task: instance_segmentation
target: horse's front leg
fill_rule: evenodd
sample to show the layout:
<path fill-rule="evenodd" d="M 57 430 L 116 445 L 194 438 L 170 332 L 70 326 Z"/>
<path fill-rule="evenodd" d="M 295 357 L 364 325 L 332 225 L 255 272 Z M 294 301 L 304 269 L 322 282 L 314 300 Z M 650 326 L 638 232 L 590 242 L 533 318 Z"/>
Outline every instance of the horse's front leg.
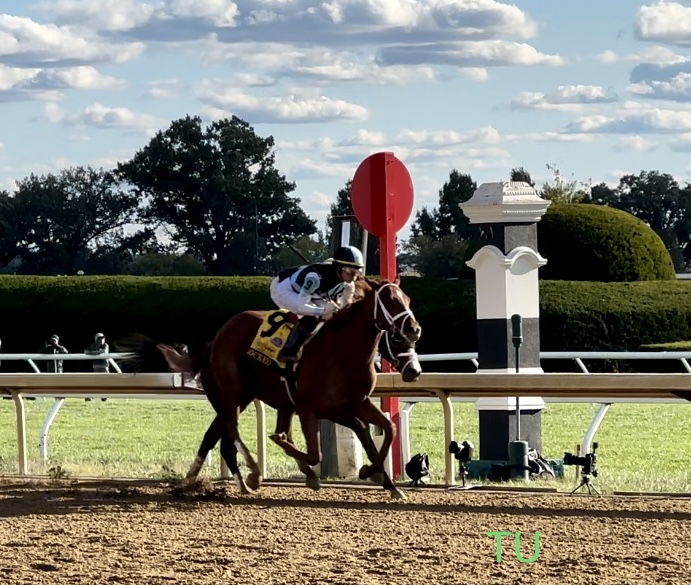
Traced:
<path fill-rule="evenodd" d="M 306 485 L 316 490 L 320 488 L 320 482 L 318 477 L 314 471 L 307 462 L 308 455 L 297 448 L 293 442 L 291 429 L 294 410 L 278 410 L 276 428 L 274 434 L 270 435 L 270 439 L 278 446 L 282 448 L 287 455 L 295 460 L 300 470 L 306 477 Z"/>
<path fill-rule="evenodd" d="M 343 418 L 333 421 L 344 426 L 352 430 L 356 435 L 360 441 L 367 456 L 372 463 L 376 460 L 378 453 L 377 449 L 371 434 L 369 425 L 356 417 Z M 382 486 L 385 490 L 389 491 L 393 499 L 405 499 L 405 495 L 398 489 L 382 466 L 381 471 L 373 470 L 373 473 L 368 477 L 376 484 Z"/>
<path fill-rule="evenodd" d="M 375 446 L 375 455 L 370 466 L 364 466 L 360 471 L 359 475 L 361 479 L 367 479 L 371 477 L 376 473 L 384 472 L 384 461 L 396 435 L 396 427 L 371 400 L 368 398 L 356 406 L 355 413 L 356 418 L 360 419 L 365 425 L 373 424 L 378 426 L 384 430 L 384 439 L 380 450 L 377 451 Z M 369 431 L 367 428 L 367 433 L 369 436 Z"/>
<path fill-rule="evenodd" d="M 320 463 L 322 456 L 320 442 L 320 438 L 319 419 L 313 414 L 300 415 L 301 428 L 307 445 L 307 455 L 303 458 L 297 459 L 301 469 L 306 476 L 306 485 L 315 490 L 319 490 L 321 486 L 319 478 L 312 468 Z"/>

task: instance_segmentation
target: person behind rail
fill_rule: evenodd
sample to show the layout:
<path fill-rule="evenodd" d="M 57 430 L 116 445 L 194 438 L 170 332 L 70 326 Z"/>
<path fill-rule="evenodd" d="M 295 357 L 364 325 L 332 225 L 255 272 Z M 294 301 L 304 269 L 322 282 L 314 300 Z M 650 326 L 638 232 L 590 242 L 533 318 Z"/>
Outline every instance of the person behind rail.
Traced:
<path fill-rule="evenodd" d="M 105 353 L 109 353 L 109 346 L 103 333 L 97 333 L 94 339 L 94 343 L 88 346 L 84 351 L 85 354 L 90 355 L 96 355 Z M 107 360 L 93 360 L 92 365 L 94 373 L 109 373 L 109 365 Z M 101 398 L 101 402 L 106 402 L 108 398 Z M 86 398 L 85 401 L 92 402 L 92 398 Z"/>
<path fill-rule="evenodd" d="M 46 343 L 46 345 L 38 352 L 42 354 L 67 354 L 68 350 L 64 346 L 59 344 L 59 336 L 55 334 L 50 337 L 50 338 Z M 46 373 L 63 373 L 63 360 L 46 360 L 44 363 L 44 369 Z"/>
<path fill-rule="evenodd" d="M 110 352 L 109 351 L 109 346 L 106 342 L 105 335 L 101 333 L 97 333 L 94 339 L 94 343 L 88 346 L 84 351 L 85 354 L 92 355 L 96 355 Z M 109 373 L 109 366 L 107 360 L 93 360 L 93 369 L 94 373 Z"/>
<path fill-rule="evenodd" d="M 351 302 L 354 292 L 354 282 L 364 267 L 364 260 L 362 252 L 354 246 L 343 246 L 336 251 L 333 258 L 321 263 L 291 267 L 280 272 L 272 281 L 270 287 L 271 298 L 278 307 L 295 313 L 299 318 L 279 356 L 280 359 L 290 362 L 296 361 L 299 348 L 321 320 L 329 320 L 337 310 L 346 306 Z"/>

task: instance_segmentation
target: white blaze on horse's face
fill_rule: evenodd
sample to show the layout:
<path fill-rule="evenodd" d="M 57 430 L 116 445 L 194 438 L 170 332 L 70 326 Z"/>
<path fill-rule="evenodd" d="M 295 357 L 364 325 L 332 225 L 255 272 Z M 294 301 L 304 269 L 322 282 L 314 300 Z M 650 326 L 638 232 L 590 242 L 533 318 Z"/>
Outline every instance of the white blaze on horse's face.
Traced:
<path fill-rule="evenodd" d="M 421 328 L 409 307 L 409 299 L 396 284 L 386 283 L 375 290 L 374 318 L 378 328 L 382 330 L 397 332 L 414 344 L 419 339 L 421 334 Z"/>
<path fill-rule="evenodd" d="M 391 361 L 405 382 L 411 382 L 416 380 L 422 372 L 415 345 L 400 335 L 385 331 L 384 338 L 386 351 L 384 356 L 387 360 Z"/>

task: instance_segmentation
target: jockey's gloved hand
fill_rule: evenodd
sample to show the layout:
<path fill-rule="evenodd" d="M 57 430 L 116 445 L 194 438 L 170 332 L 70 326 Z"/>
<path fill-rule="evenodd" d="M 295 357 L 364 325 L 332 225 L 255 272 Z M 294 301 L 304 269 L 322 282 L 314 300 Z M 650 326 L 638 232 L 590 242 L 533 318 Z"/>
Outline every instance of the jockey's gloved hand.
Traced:
<path fill-rule="evenodd" d="M 324 311 L 322 315 L 322 319 L 326 321 L 327 320 L 328 320 L 337 312 L 338 308 L 336 304 L 332 302 L 330 302 L 325 306 Z"/>

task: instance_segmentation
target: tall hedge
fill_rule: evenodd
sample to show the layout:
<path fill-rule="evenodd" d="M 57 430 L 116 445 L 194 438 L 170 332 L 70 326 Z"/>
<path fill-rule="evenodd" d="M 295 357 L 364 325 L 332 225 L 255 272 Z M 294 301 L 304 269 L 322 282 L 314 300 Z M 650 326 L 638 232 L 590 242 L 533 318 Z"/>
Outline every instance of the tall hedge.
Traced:
<path fill-rule="evenodd" d="M 609 282 L 615 281 L 626 282 L 648 280 L 675 280 L 675 270 L 671 256 L 659 235 L 641 220 L 627 212 L 606 206 L 591 204 L 552 204 L 538 224 L 538 251 L 549 261 L 540 271 L 540 278 L 547 280 L 571 280 Z"/>
<path fill-rule="evenodd" d="M 79 352 L 92 342 L 95 332 L 104 332 L 111 346 L 128 333 L 141 332 L 158 339 L 188 343 L 191 348 L 202 347 L 229 317 L 244 309 L 267 309 L 273 306 L 268 293 L 270 279 L 265 277 L 181 277 L 165 278 L 125 277 L 75 277 L 1 276 L 0 281 L 0 336 L 3 352 L 31 352 L 39 350 L 49 336 L 56 332 L 70 352 Z M 541 281 L 541 346 L 544 351 L 615 350 L 637 350 L 641 345 L 691 339 L 691 281 L 674 280 L 627 283 L 603 283 L 556 281 Z M 412 308 L 424 328 L 419 353 L 442 353 L 476 351 L 475 285 L 473 281 L 404 278 L 402 286 L 412 299 Z M 3 371 L 16 366 L 6 362 L 2 366 Z M 76 363 L 66 364 L 66 368 L 75 371 Z"/>

